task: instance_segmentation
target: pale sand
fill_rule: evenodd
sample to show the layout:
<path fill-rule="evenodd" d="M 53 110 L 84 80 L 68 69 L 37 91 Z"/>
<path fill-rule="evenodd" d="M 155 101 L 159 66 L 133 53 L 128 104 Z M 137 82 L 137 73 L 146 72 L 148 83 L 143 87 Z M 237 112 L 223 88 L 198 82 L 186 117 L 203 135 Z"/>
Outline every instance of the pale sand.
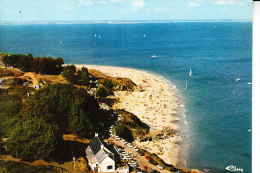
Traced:
<path fill-rule="evenodd" d="M 177 108 L 181 105 L 174 93 L 169 84 L 156 75 L 152 75 L 146 72 L 138 70 L 127 68 L 106 66 L 84 65 L 77 65 L 77 68 L 81 68 L 83 66 L 90 69 L 95 69 L 100 71 L 111 77 L 118 77 L 129 78 L 137 85 L 142 87 L 144 91 L 142 92 L 136 90 L 133 92 L 122 91 L 118 91 L 114 92 L 115 96 L 120 101 L 114 105 L 113 109 L 120 108 L 132 113 L 136 115 L 143 122 L 149 125 L 151 134 L 152 133 L 160 132 L 167 127 L 174 130 L 178 130 L 181 128 L 174 122 L 180 118 L 177 115 Z M 175 143 L 183 140 L 181 136 L 173 135 L 175 136 L 170 136 L 164 139 L 143 142 L 135 141 L 134 144 L 152 153 L 155 153 L 167 163 L 175 166 L 178 164 L 180 149 L 180 147 Z"/>

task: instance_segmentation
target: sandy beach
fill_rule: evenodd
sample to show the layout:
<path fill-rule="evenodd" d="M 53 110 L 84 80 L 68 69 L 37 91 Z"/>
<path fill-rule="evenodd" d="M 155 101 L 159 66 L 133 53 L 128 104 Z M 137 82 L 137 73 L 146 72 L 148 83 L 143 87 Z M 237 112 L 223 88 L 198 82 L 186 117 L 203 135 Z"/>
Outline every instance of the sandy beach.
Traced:
<path fill-rule="evenodd" d="M 81 68 L 83 66 L 90 69 L 95 69 L 100 71 L 111 77 L 118 77 L 129 78 L 137 85 L 139 89 L 134 90 L 133 92 L 123 91 L 118 91 L 114 92 L 115 96 L 120 101 L 114 105 L 113 110 L 118 108 L 123 109 L 136 115 L 143 122 L 150 126 L 150 134 L 164 134 L 167 130 L 171 130 L 174 134 L 163 138 L 163 139 L 141 142 L 138 140 L 134 141 L 135 145 L 148 151 L 156 154 L 161 158 L 167 163 L 176 166 L 178 165 L 180 153 L 180 147 L 175 143 L 182 141 L 182 137 L 176 132 L 181 128 L 175 123 L 180 119 L 176 112 L 181 104 L 177 99 L 176 94 L 167 82 L 158 76 L 150 74 L 144 71 L 137 70 L 128 68 L 105 66 L 85 65 L 77 65 L 77 68 Z"/>

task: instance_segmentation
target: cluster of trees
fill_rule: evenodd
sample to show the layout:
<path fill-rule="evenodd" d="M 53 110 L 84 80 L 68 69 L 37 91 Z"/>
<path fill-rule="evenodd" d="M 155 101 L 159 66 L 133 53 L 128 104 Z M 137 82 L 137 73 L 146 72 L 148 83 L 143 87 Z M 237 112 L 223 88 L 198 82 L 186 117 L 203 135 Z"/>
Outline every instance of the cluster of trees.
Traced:
<path fill-rule="evenodd" d="M 62 76 L 71 84 L 78 85 L 88 86 L 89 85 L 90 75 L 87 68 L 83 67 L 82 68 L 82 69 L 77 71 L 75 65 L 68 65 L 64 67 L 62 72 Z"/>
<path fill-rule="evenodd" d="M 75 65 L 68 65 L 63 68 L 62 75 L 70 84 L 77 85 L 89 86 L 89 83 L 90 79 L 96 79 L 94 76 L 90 75 L 87 68 L 83 67 L 79 70 L 76 69 Z M 114 85 L 113 84 L 111 81 L 112 80 L 104 79 L 102 80 L 102 84 L 98 86 L 96 94 L 96 96 L 101 97 L 106 97 L 109 95 L 113 95 L 113 93 L 112 89 Z"/>
<path fill-rule="evenodd" d="M 28 55 L 18 54 L 5 54 L 2 59 L 3 63 L 8 66 L 11 66 L 22 69 L 24 71 L 32 71 L 36 73 L 42 74 L 46 74 L 51 75 L 60 74 L 62 70 L 62 64 L 64 64 L 64 63 L 63 59 L 59 57 L 54 59 L 50 57 L 45 57 L 33 58 L 32 54 L 30 52 Z"/>
<path fill-rule="evenodd" d="M 1 137 L 5 136 L 9 138 L 7 145 L 8 150 L 12 156 L 20 158 L 29 161 L 39 159 L 43 159 L 47 160 L 52 158 L 59 147 L 63 142 L 62 135 L 70 133 L 76 134 L 81 137 L 91 137 L 94 133 L 94 125 L 105 119 L 103 112 L 99 109 L 99 105 L 96 99 L 89 95 L 86 90 L 77 88 L 69 84 L 54 84 L 43 88 L 34 92 L 35 93 L 29 96 L 23 105 L 19 97 L 11 95 L 1 90 L 0 109 L 1 114 L 0 133 Z"/>

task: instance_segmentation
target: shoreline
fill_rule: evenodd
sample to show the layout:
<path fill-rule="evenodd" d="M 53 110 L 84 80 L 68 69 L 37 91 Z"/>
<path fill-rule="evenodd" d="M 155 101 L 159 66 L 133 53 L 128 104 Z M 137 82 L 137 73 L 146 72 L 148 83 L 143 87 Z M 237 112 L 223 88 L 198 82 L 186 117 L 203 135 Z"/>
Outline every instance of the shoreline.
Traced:
<path fill-rule="evenodd" d="M 141 142 L 135 139 L 134 144 L 139 147 L 157 155 L 167 163 L 179 167 L 186 167 L 185 163 L 186 157 L 182 150 L 186 150 L 182 147 L 180 147 L 183 140 L 183 135 L 179 133 L 183 128 L 178 125 L 182 124 L 177 122 L 182 121 L 184 109 L 179 97 L 177 96 L 178 92 L 175 85 L 165 78 L 159 75 L 140 70 L 130 68 L 111 66 L 107 66 L 75 64 L 76 68 L 85 67 L 89 69 L 96 69 L 109 76 L 114 77 L 130 78 L 137 86 L 141 87 L 143 91 L 137 91 L 136 88 L 133 92 L 123 91 L 114 91 L 115 96 L 114 97 L 119 99 L 119 102 L 114 105 L 112 109 L 123 109 L 136 115 L 139 119 L 150 127 L 150 135 L 162 134 L 166 132 L 173 131 L 174 135 L 167 136 L 163 139 Z"/>

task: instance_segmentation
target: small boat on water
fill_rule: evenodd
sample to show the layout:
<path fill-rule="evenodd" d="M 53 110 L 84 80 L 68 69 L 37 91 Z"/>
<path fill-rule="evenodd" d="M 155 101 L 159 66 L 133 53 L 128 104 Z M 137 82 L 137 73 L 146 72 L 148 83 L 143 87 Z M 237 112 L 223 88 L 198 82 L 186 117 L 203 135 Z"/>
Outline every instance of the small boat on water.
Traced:
<path fill-rule="evenodd" d="M 227 170 L 233 172 L 243 172 L 243 169 L 242 168 L 238 168 L 235 166 L 233 165 L 229 165 L 231 166 L 227 166 L 226 169 Z"/>
<path fill-rule="evenodd" d="M 238 78 L 237 77 L 236 82 L 240 81 L 240 78 Z"/>
<path fill-rule="evenodd" d="M 192 76 L 192 71 L 190 67 L 189 77 L 190 76 Z"/>
<path fill-rule="evenodd" d="M 98 37 L 101 38 L 100 34 Z"/>
<path fill-rule="evenodd" d="M 251 132 L 253 130 L 249 129 L 248 128 L 248 132 Z"/>
<path fill-rule="evenodd" d="M 248 85 L 251 85 L 253 83 L 249 82 L 248 81 Z"/>
<path fill-rule="evenodd" d="M 150 57 L 155 58 L 159 56 L 157 56 L 155 54 Z"/>
<path fill-rule="evenodd" d="M 146 37 L 145 33 L 143 36 L 144 37 Z"/>
<path fill-rule="evenodd" d="M 96 34 L 93 36 L 96 37 Z"/>
<path fill-rule="evenodd" d="M 188 88 L 187 83 L 186 81 L 186 86 L 185 90 L 189 89 Z"/>

